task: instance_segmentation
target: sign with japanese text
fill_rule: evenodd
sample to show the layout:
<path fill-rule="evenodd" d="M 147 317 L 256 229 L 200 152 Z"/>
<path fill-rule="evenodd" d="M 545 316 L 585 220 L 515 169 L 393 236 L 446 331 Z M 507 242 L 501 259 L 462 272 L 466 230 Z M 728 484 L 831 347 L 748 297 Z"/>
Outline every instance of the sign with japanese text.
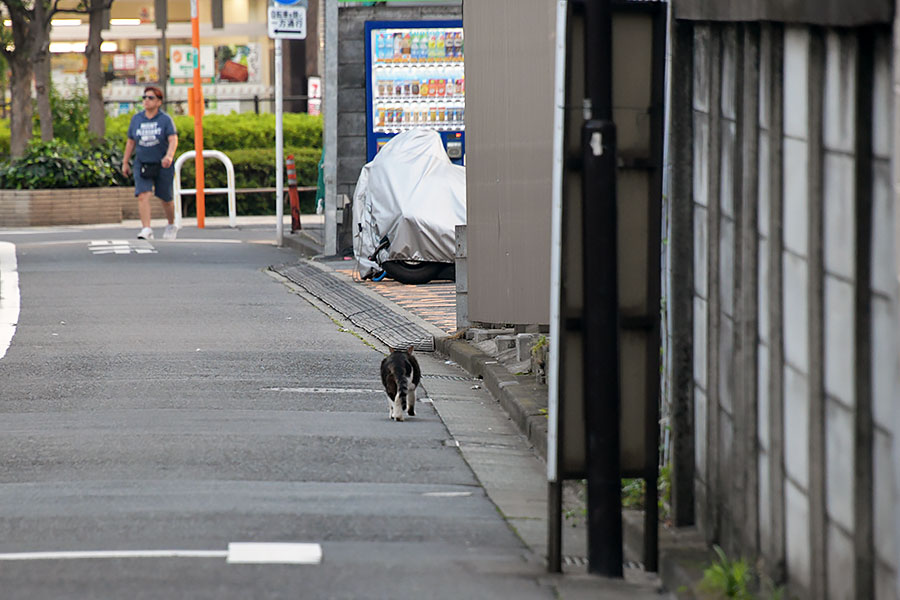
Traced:
<path fill-rule="evenodd" d="M 276 4 L 268 7 L 268 37 L 272 39 L 306 39 L 307 35 L 307 27 L 306 20 L 307 10 L 305 6 L 299 5 L 293 5 L 289 6 L 280 4 Z"/>

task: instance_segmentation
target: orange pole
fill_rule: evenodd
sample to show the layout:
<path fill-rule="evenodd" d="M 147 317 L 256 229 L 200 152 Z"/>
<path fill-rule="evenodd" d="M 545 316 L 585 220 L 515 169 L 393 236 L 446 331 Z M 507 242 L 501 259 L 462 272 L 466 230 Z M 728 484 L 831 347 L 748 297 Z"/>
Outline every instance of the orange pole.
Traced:
<path fill-rule="evenodd" d="M 197 224 L 199 228 L 205 228 L 205 209 L 203 145 L 203 131 L 202 122 L 204 105 L 202 91 L 202 84 L 200 74 L 198 0 L 191 0 L 191 14 L 193 57 L 193 92 L 189 104 L 194 120 L 194 138 L 195 156 Z"/>
<path fill-rule="evenodd" d="M 297 182 L 295 162 L 292 154 L 286 157 L 286 166 L 289 188 L 289 193 L 292 221 L 291 234 L 303 228 L 300 219 L 299 196 L 297 188 Z"/>

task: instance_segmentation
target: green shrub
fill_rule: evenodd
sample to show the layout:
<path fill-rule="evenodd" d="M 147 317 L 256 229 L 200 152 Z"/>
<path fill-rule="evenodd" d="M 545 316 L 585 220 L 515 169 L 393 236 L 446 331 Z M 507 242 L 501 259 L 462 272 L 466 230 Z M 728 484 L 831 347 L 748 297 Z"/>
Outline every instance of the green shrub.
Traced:
<path fill-rule="evenodd" d="M 9 163 L 0 163 L 0 189 L 56 189 L 115 186 L 123 185 L 125 181 L 119 170 L 122 158 L 121 150 L 107 144 L 79 147 L 57 140 L 46 142 L 31 140 L 22 157 Z"/>
<path fill-rule="evenodd" d="M 242 113 L 229 115 L 208 115 L 203 118 L 203 130 L 204 148 L 226 152 L 249 148 L 275 148 L 275 118 L 273 114 Z M 285 148 L 322 148 L 322 117 L 300 113 L 284 113 L 283 118 L 283 141 Z M 193 117 L 186 115 L 174 115 L 173 119 L 178 133 L 180 151 L 192 150 L 194 146 L 194 124 Z M 124 143 L 132 114 L 107 119 L 107 138 L 120 140 Z"/>
<path fill-rule="evenodd" d="M 10 151 L 10 136 L 9 119 L 0 120 L 0 159 L 8 159 Z"/>
<path fill-rule="evenodd" d="M 77 88 L 66 96 L 61 95 L 55 87 L 51 85 L 50 92 L 50 103 L 55 139 L 75 145 L 87 143 L 92 137 L 89 132 L 89 102 L 86 88 Z M 35 109 L 34 115 L 36 126 L 39 126 L 39 117 Z"/>
<path fill-rule="evenodd" d="M 276 187 L 275 150 L 270 148 L 226 151 L 235 168 L 235 188 Z M 322 151 L 314 148 L 285 148 L 284 157 L 293 154 L 297 173 L 298 187 L 316 186 L 318 173 L 316 168 Z M 238 215 L 255 214 L 275 214 L 274 193 L 253 193 L 249 194 L 238 194 L 236 198 L 236 211 Z M 224 165 L 216 159 L 205 159 L 204 164 L 204 180 L 206 188 L 224 188 L 227 184 L 227 175 Z M 205 198 L 205 215 L 214 216 L 227 214 L 227 199 L 225 194 L 216 194 Z M 181 168 L 181 187 L 186 189 L 195 187 L 195 166 L 193 160 L 187 160 Z M 315 191 L 300 193 L 301 212 L 309 214 L 315 211 Z M 183 210 L 185 214 L 196 215 L 195 196 L 183 196 Z M 288 182 L 285 174 L 284 185 L 288 190 Z"/>

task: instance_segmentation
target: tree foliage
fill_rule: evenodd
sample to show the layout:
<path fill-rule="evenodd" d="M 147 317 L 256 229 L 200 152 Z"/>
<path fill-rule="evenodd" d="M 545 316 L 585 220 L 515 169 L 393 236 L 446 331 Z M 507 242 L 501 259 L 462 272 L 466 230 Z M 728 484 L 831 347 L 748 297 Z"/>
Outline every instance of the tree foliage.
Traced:
<path fill-rule="evenodd" d="M 16 156 L 22 155 L 32 135 L 31 127 L 33 110 L 31 96 L 31 86 L 34 81 L 41 118 L 42 137 L 46 140 L 53 137 L 49 98 L 50 89 L 49 46 L 50 20 L 58 10 L 59 0 L 0 0 L 5 8 L 12 26 L 8 28 L 0 21 L 0 53 L 9 65 L 11 73 L 11 155 Z"/>

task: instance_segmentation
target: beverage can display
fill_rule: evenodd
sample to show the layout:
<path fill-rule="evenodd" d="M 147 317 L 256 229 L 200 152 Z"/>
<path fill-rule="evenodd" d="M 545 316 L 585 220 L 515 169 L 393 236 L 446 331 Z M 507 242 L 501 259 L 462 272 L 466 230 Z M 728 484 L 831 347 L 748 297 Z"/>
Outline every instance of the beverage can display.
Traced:
<path fill-rule="evenodd" d="M 402 36 L 399 32 L 393 34 L 392 47 L 392 51 L 391 60 L 397 60 L 401 56 L 402 50 Z"/>
<path fill-rule="evenodd" d="M 370 35 L 370 63 L 370 128 L 389 135 L 416 128 L 430 128 L 442 131 L 460 131 L 464 129 L 464 103 L 465 85 L 463 61 L 464 37 L 460 27 L 432 28 L 409 26 L 395 28 L 373 29 Z"/>

